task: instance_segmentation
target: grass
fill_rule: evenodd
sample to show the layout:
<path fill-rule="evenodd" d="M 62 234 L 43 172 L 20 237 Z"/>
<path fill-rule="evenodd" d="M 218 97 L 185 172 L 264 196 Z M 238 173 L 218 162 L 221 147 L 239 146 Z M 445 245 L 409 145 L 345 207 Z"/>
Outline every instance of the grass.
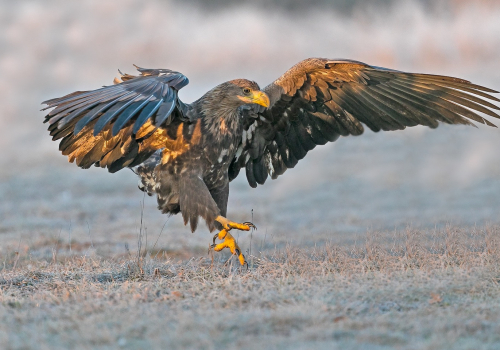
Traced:
<path fill-rule="evenodd" d="M 372 232 L 355 244 L 327 243 L 312 247 L 286 246 L 268 247 L 248 258 L 250 265 L 248 270 L 240 268 L 234 258 L 223 264 L 229 255 L 216 253 L 214 261 L 203 251 L 190 252 L 197 257 L 183 260 L 181 253 L 149 250 L 140 242 L 140 250 L 123 255 L 101 256 L 88 244 L 73 243 L 69 255 L 69 243 L 64 246 L 58 242 L 40 241 L 46 248 L 52 245 L 52 255 L 34 257 L 29 251 L 12 253 L 5 258 L 0 277 L 0 341 L 4 348 L 19 349 L 42 348 L 50 349 L 79 348 L 115 349 L 160 348 L 316 348 L 381 349 L 390 348 L 413 349 L 494 349 L 500 346 L 500 227 L 463 229 L 447 227 L 442 230 L 425 231 L 408 229 L 401 232 Z M 31 247 L 31 251 L 41 251 L 43 247 Z"/>

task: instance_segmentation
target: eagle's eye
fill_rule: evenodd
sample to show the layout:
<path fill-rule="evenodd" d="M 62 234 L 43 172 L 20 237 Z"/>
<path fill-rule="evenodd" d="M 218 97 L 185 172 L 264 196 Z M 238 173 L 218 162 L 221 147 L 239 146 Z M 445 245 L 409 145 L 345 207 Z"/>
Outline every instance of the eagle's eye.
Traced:
<path fill-rule="evenodd" d="M 250 94 L 251 90 L 251 89 L 247 87 L 243 89 L 243 92 L 246 94 Z"/>

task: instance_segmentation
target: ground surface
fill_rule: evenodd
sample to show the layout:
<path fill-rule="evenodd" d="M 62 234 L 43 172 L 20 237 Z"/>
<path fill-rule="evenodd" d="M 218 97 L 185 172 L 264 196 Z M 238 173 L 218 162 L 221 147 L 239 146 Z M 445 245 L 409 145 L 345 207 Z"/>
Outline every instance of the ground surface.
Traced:
<path fill-rule="evenodd" d="M 191 253 L 196 257 L 186 260 L 174 258 L 175 252 L 168 253 L 141 248 L 143 257 L 137 257 L 138 249 L 123 257 L 98 257 L 95 248 L 75 246 L 71 249 L 83 249 L 78 257 L 64 258 L 62 253 L 68 254 L 69 246 L 53 241 L 51 246 L 31 246 L 30 250 L 52 250 L 53 258 L 33 259 L 31 251 L 6 257 L 0 281 L 0 338 L 4 348 L 19 349 L 31 348 L 52 349 L 79 348 L 106 349 L 171 348 L 221 348 L 386 349 L 393 348 L 416 349 L 498 349 L 500 345 L 500 247 L 498 227 L 464 230 L 450 227 L 440 230 L 371 233 L 355 244 L 330 243 L 314 248 L 299 248 L 290 245 L 247 256 L 251 265 L 248 270 L 237 268 L 235 258 L 225 265 L 218 255 L 213 263 L 205 254 Z"/>

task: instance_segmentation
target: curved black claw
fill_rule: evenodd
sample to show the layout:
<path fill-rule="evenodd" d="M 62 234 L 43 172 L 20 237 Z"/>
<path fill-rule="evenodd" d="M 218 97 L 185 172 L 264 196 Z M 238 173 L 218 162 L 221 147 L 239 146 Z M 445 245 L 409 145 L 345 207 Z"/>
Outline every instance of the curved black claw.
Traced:
<path fill-rule="evenodd" d="M 218 233 L 214 235 L 213 240 L 213 245 L 210 247 L 212 248 L 217 244 L 215 242 L 218 236 Z"/>
<path fill-rule="evenodd" d="M 245 222 L 242 224 L 249 226 L 249 227 L 254 229 L 257 230 L 257 227 L 251 222 Z"/>

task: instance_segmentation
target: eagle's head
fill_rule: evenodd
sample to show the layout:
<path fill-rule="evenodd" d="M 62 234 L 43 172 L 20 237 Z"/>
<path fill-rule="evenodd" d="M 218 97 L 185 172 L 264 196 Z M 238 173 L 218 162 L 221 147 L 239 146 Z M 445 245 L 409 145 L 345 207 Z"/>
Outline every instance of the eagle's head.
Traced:
<path fill-rule="evenodd" d="M 212 90 L 220 103 L 228 107 L 236 109 L 241 106 L 247 104 L 257 104 L 265 107 L 269 107 L 270 102 L 267 94 L 259 89 L 259 85 L 253 81 L 242 79 L 235 79 L 219 85 L 219 86 Z"/>
<path fill-rule="evenodd" d="M 265 107 L 269 107 L 270 103 L 269 97 L 265 92 L 261 91 L 257 83 L 253 81 L 248 80 L 244 79 L 239 79 L 235 80 L 232 80 L 227 83 L 229 87 L 234 93 L 237 99 L 244 104 L 257 104 Z"/>

